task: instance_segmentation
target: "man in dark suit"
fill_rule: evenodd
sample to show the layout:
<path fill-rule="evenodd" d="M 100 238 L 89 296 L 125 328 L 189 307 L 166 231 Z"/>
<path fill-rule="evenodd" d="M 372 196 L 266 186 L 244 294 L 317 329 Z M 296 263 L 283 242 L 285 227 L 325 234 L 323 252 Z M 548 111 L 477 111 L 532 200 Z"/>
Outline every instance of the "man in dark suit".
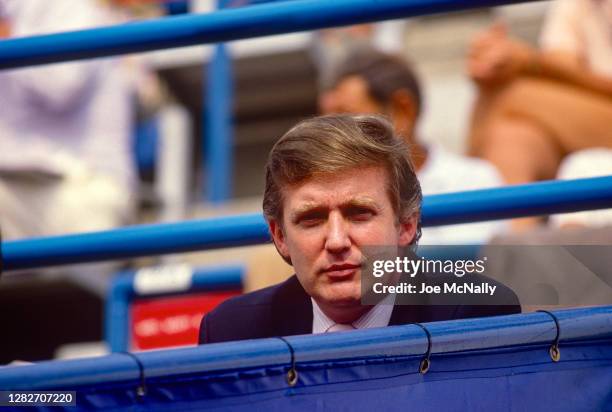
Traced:
<path fill-rule="evenodd" d="M 521 311 L 516 296 L 502 285 L 497 284 L 503 301 L 492 299 L 484 305 L 450 304 L 430 304 L 434 301 L 423 295 L 411 305 L 398 305 L 394 295 L 381 296 L 380 300 L 368 305 L 362 303 L 362 281 L 369 259 L 367 251 L 369 247 L 381 247 L 399 257 L 401 251 L 418 241 L 420 234 L 421 189 L 409 156 L 409 148 L 395 133 L 390 123 L 380 116 L 333 115 L 305 120 L 290 130 L 276 143 L 268 158 L 263 208 L 274 243 L 279 253 L 295 270 L 295 275 L 281 284 L 228 300 L 203 318 L 200 331 L 200 343 L 208 343 L 299 334 L 320 333 L 412 323 L 517 313 Z"/>

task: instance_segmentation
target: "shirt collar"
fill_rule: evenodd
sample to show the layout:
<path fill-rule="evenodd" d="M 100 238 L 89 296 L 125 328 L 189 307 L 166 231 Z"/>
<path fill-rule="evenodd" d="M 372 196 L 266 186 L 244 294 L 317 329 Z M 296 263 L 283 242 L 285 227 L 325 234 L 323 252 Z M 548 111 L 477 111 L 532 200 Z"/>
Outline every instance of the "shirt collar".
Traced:
<path fill-rule="evenodd" d="M 394 306 L 395 295 L 391 294 L 386 297 L 358 319 L 351 324 L 356 329 L 363 329 L 388 326 Z M 315 334 L 325 332 L 336 323 L 327 316 L 321 309 L 314 299 L 311 298 L 313 311 L 313 320 L 312 333 Z"/>

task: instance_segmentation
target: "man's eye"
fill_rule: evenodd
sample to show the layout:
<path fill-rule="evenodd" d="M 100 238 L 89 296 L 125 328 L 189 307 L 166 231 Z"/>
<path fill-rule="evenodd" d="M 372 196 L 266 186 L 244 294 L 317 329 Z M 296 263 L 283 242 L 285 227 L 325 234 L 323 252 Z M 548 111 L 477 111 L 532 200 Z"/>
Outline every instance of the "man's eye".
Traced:
<path fill-rule="evenodd" d="M 299 218 L 298 223 L 303 226 L 308 227 L 316 226 L 324 221 L 324 217 L 322 214 L 314 213 L 312 214 L 308 214 L 303 216 Z"/>
<path fill-rule="evenodd" d="M 356 208 L 349 211 L 348 216 L 351 220 L 358 221 L 367 221 L 371 219 L 374 215 L 374 211 L 367 209 Z"/>

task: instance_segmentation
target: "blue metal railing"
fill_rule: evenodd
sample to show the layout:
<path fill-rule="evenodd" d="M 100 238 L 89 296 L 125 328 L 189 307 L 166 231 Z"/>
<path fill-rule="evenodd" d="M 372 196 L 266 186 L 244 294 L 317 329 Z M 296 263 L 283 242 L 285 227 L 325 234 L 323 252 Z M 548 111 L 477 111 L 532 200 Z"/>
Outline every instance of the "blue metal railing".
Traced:
<path fill-rule="evenodd" d="M 110 286 L 105 308 L 105 339 L 111 351 L 115 352 L 129 350 L 129 341 L 130 303 L 139 296 L 148 297 L 139 295 L 135 288 L 135 280 L 138 272 L 130 271 L 118 274 L 113 280 Z M 159 294 L 165 294 L 190 293 L 226 289 L 242 289 L 242 279 L 244 275 L 244 268 L 240 265 L 226 265 L 228 266 L 194 268 L 191 274 L 189 285 L 187 289 L 179 291 L 160 291 Z"/>
<path fill-rule="evenodd" d="M 173 16 L 165 18 L 101 28 L 5 40 L 0 41 L 0 69 L 22 67 L 62 61 L 85 59 L 193 45 L 213 43 L 278 34 L 306 31 L 336 26 L 379 21 L 483 7 L 525 2 L 513 0 L 347 0 L 297 0 L 286 2 L 278 2 L 247 7 L 221 10 L 209 14 Z"/>
<path fill-rule="evenodd" d="M 368 22 L 520 2 L 509 0 L 411 0 L 334 0 L 301 0 L 283 1 L 255 0 L 245 2 L 218 0 L 219 8 L 250 4 L 249 7 L 229 8 L 206 14 L 172 16 L 154 20 L 93 29 L 5 40 L 0 41 L 0 69 L 22 67 L 62 61 L 83 59 L 209 43 L 219 42 Z M 232 165 L 231 94 L 231 76 L 228 71 L 231 66 L 231 61 L 223 44 L 218 44 L 210 66 L 206 110 L 205 146 L 207 149 L 203 169 L 206 179 L 206 199 L 214 203 L 220 203 L 230 198 L 232 189 Z"/>
<path fill-rule="evenodd" d="M 262 214 L 238 216 L 164 224 L 136 226 L 107 231 L 3 242 L 1 247 L 5 270 L 12 270 L 66 264 L 100 261 L 181 252 L 258 244 L 269 241 L 268 229 Z M 612 207 L 612 176 L 564 181 L 553 181 L 506 187 L 428 196 L 424 200 L 422 212 L 422 224 L 428 226 L 481 221 L 546 214 L 598 209 Z"/>
<path fill-rule="evenodd" d="M 214 204 L 219 204 L 231 198 L 233 182 L 233 152 L 234 148 L 233 141 L 233 79 L 232 72 L 233 66 L 227 45 L 222 43 L 216 45 L 212 58 L 206 68 L 207 74 L 206 78 L 207 82 L 204 96 L 205 106 L 203 136 L 205 151 L 202 157 L 205 161 L 202 168 L 206 173 L 206 199 Z M 223 2 L 219 1 L 221 7 Z"/>
<path fill-rule="evenodd" d="M 423 226 L 436 226 L 461 223 L 553 214 L 608 208 L 612 206 L 612 176 L 570 180 L 554 180 L 522 185 L 506 186 L 501 188 L 466 191 L 426 197 L 423 204 L 422 219 Z"/>

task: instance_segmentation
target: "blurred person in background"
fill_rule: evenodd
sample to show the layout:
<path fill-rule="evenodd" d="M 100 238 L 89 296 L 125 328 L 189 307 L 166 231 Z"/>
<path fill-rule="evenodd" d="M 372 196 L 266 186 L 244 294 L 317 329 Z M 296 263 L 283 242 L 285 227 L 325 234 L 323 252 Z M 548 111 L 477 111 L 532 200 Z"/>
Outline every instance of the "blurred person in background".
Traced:
<path fill-rule="evenodd" d="M 329 88 L 334 77 L 334 73 L 338 65 L 345 61 L 348 56 L 364 48 L 371 48 L 388 53 L 400 53 L 404 46 L 403 42 L 405 29 L 407 24 L 406 20 L 394 20 L 382 22 L 363 24 L 319 30 L 314 33 L 312 47 L 312 56 L 318 72 L 318 82 L 321 89 Z"/>
<path fill-rule="evenodd" d="M 575 151 L 596 147 L 612 148 L 612 0 L 559 0 L 551 3 L 541 35 L 539 48 L 534 48 L 510 37 L 502 24 L 497 24 L 474 39 L 468 57 L 468 72 L 478 88 L 479 96 L 473 112 L 470 140 L 470 154 L 482 157 L 496 165 L 507 183 L 516 184 L 554 178 L 564 157 Z M 518 230 L 532 227 L 537 221 L 533 219 L 516 220 Z"/>
<path fill-rule="evenodd" d="M 110 229 L 132 221 L 135 178 L 131 147 L 134 99 L 133 80 L 126 66 L 120 59 L 106 58 L 0 71 L 0 94 L 3 103 L 0 112 L 0 223 L 3 239 L 8 240 Z M 3 37 L 20 37 L 82 29 L 114 24 L 118 21 L 117 12 L 94 0 L 73 1 L 69 0 L 0 0 Z M 60 271 L 98 294 L 103 294 L 107 285 L 107 276 L 116 270 L 109 265 L 70 267 Z M 60 270 L 43 272 L 49 275 Z"/>
<path fill-rule="evenodd" d="M 81 62 L 53 64 L 37 67 L 0 71 L 0 94 L 4 103 L 0 115 L 0 221 L 4 239 L 13 239 L 111 228 L 125 223 L 130 218 L 133 168 L 130 150 L 130 137 L 132 122 L 132 93 L 123 69 L 116 58 Z M 93 0 L 78 1 L 62 0 L 50 2 L 42 0 L 0 0 L 0 11 L 4 37 L 17 37 L 88 28 L 110 24 L 115 21 L 112 13 Z"/>
<path fill-rule="evenodd" d="M 158 81 L 139 56 L 79 61 L 0 71 L 0 225 L 4 239 L 19 239 L 109 229 L 133 222 L 137 183 L 132 149 L 135 108 L 143 116 L 152 116 L 161 99 Z M 117 262 L 111 262 L 35 270 L 30 273 L 6 273 L 0 281 L 0 322 L 13 332 L 0 343 L 0 363 L 17 358 L 31 360 L 49 359 L 61 344 L 101 340 L 103 301 L 110 279 L 117 271 Z M 0 0 L 0 39 L 13 38 L 107 26 L 158 15 L 160 8 L 148 1 L 96 0 Z"/>
<path fill-rule="evenodd" d="M 331 87 L 321 94 L 319 102 L 321 113 L 384 114 L 391 119 L 397 132 L 411 148 L 411 159 L 416 169 L 424 194 L 430 194 L 477 189 L 502 185 L 502 180 L 494 167 L 484 160 L 465 157 L 450 152 L 439 145 L 425 145 L 418 135 L 417 130 L 419 116 L 423 108 L 423 99 L 419 81 L 410 64 L 399 56 L 383 53 L 368 48 L 351 53 L 338 68 L 331 82 Z M 484 222 L 429 228 L 424 228 L 420 244 L 433 244 L 482 243 L 505 228 L 504 222 Z"/>

